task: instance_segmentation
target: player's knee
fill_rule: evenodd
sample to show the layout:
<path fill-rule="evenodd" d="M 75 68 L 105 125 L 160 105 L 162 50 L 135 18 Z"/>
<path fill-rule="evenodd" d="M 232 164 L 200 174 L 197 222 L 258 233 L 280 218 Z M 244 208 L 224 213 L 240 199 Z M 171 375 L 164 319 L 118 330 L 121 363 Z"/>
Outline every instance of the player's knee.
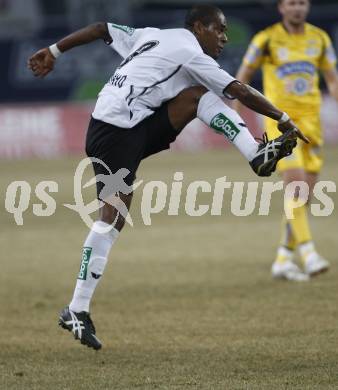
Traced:
<path fill-rule="evenodd" d="M 188 88 L 188 90 L 192 97 L 193 101 L 198 103 L 201 97 L 207 92 L 208 92 L 207 88 L 203 86 L 196 86 L 194 87 Z"/>
<path fill-rule="evenodd" d="M 99 219 L 104 222 L 108 224 L 112 224 L 117 215 L 117 212 L 115 208 L 114 208 L 110 205 L 106 203 L 105 203 L 100 210 L 99 215 Z"/>
<path fill-rule="evenodd" d="M 299 185 L 295 185 L 294 189 L 293 196 L 295 200 L 299 200 L 302 194 L 301 188 L 301 184 L 299 183 L 304 183 L 302 184 L 307 185 L 306 176 L 305 172 L 301 169 L 292 169 L 284 171 L 283 174 L 283 178 L 285 185 L 290 185 L 295 184 L 296 181 Z"/>
<path fill-rule="evenodd" d="M 125 220 L 121 216 L 116 208 L 106 203 L 100 210 L 100 214 L 99 219 L 107 224 L 112 225 L 114 225 L 115 230 L 121 231 L 124 225 Z"/>
<path fill-rule="evenodd" d="M 118 231 L 120 232 L 123 228 L 125 224 L 125 218 L 120 215 L 119 215 L 115 223 L 114 224 L 114 228 Z"/>
<path fill-rule="evenodd" d="M 196 116 L 198 105 L 201 98 L 208 90 L 203 86 L 194 86 L 196 87 L 191 87 L 184 90 L 180 93 L 180 96 L 184 102 L 181 104 L 184 104 L 184 107 L 190 107 L 191 113 L 194 116 Z"/>
<path fill-rule="evenodd" d="M 125 219 L 126 215 L 122 215 L 126 209 L 129 213 L 129 210 L 132 198 L 132 194 L 125 195 L 120 193 L 119 199 L 119 203 L 114 206 L 109 203 L 104 203 L 100 211 L 99 219 L 104 222 L 111 225 L 113 224 L 116 230 L 121 231 L 125 224 Z M 119 210 L 119 204 L 123 204 L 123 211 Z"/>

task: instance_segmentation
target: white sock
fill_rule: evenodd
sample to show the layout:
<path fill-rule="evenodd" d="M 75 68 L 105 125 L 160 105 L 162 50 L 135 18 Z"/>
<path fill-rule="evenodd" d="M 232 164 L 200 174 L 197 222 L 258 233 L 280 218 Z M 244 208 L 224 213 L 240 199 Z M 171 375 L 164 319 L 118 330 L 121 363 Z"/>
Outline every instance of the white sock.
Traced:
<path fill-rule="evenodd" d="M 309 256 L 316 255 L 317 253 L 315 249 L 314 243 L 311 241 L 309 241 L 305 243 L 299 245 L 298 248 L 300 254 L 303 259 L 307 259 Z"/>
<path fill-rule="evenodd" d="M 292 261 L 293 260 L 294 252 L 288 249 L 283 246 L 280 246 L 277 251 L 276 263 L 283 264 L 286 262 Z"/>
<path fill-rule="evenodd" d="M 283 246 L 280 246 L 277 251 L 277 255 L 280 256 L 287 258 L 288 260 L 292 260 L 292 258 L 294 255 L 294 251 L 291 250 Z"/>
<path fill-rule="evenodd" d="M 85 311 L 89 313 L 89 308 L 90 302 L 96 287 L 107 263 L 109 253 L 120 232 L 113 228 L 109 232 L 99 233 L 103 229 L 107 229 L 109 225 L 101 221 L 96 221 L 88 235 L 84 244 L 81 264 L 78 278 L 72 300 L 69 306 L 70 310 L 77 312 Z"/>
<path fill-rule="evenodd" d="M 209 91 L 201 97 L 198 107 L 197 117 L 210 127 L 214 129 L 217 133 L 222 134 L 231 142 L 235 145 L 248 161 L 250 161 L 254 158 L 258 148 L 258 144 L 248 129 L 245 123 L 236 111 L 227 106 L 222 100 L 222 99 L 212 92 Z"/>

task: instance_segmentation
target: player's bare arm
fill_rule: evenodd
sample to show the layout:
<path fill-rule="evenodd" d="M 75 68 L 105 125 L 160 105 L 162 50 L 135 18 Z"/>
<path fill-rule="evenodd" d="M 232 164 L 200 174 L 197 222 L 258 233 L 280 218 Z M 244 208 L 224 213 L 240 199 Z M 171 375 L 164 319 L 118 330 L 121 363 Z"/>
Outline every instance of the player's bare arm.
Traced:
<path fill-rule="evenodd" d="M 241 103 L 257 113 L 264 115 L 273 119 L 277 121 L 281 121 L 284 113 L 276 107 L 270 102 L 259 92 L 253 88 L 246 84 L 244 84 L 238 81 L 235 81 L 226 88 L 226 92 L 233 97 L 238 99 Z M 304 142 L 308 143 L 308 140 L 297 127 L 290 118 L 284 122 L 278 124 L 278 129 L 283 133 L 291 129 L 294 129 L 296 133 L 298 138 L 302 139 Z"/>
<path fill-rule="evenodd" d="M 323 72 L 323 74 L 327 87 L 331 96 L 338 102 L 338 74 L 337 69 L 333 68 L 334 69 L 330 69 Z"/>
<path fill-rule="evenodd" d="M 74 32 L 57 42 L 55 48 L 56 52 L 64 52 L 74 47 L 92 42 L 99 39 L 102 39 L 108 42 L 112 40 L 108 32 L 107 24 L 103 22 L 98 22 Z M 33 72 L 36 77 L 44 77 L 53 69 L 56 58 L 56 54 L 53 54 L 50 48 L 43 48 L 32 55 L 28 61 L 28 66 Z"/>
<path fill-rule="evenodd" d="M 256 70 L 254 68 L 250 67 L 243 63 L 242 63 L 235 77 L 237 80 L 245 84 L 249 84 L 251 81 L 253 77 Z M 233 108 L 239 113 L 242 107 L 242 106 L 239 100 L 235 100 L 233 104 Z"/>
<path fill-rule="evenodd" d="M 253 68 L 243 63 L 242 63 L 236 75 L 236 79 L 243 85 L 247 87 L 248 90 L 256 96 L 260 97 L 271 106 L 273 106 L 263 95 L 253 88 L 247 85 L 252 79 L 256 70 Z M 233 107 L 236 111 L 240 111 L 241 103 L 253 110 L 271 118 L 276 119 L 275 117 L 268 115 L 256 110 L 253 106 L 246 103 L 238 98 L 235 102 Z M 287 131 L 291 126 L 296 127 L 291 120 L 284 123 L 278 125 L 278 129 L 282 132 Z M 308 143 L 308 140 L 305 140 L 303 134 L 297 128 L 298 137 Z M 280 110 L 278 116 L 277 120 L 281 118 Z M 274 107 L 274 111 L 277 109 Z M 272 113 L 275 115 L 275 112 Z"/>

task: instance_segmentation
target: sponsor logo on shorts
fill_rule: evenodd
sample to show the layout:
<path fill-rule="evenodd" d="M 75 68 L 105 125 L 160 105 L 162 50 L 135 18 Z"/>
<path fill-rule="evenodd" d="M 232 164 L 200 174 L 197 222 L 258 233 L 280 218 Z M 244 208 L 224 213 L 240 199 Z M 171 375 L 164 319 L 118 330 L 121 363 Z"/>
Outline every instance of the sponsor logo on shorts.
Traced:
<path fill-rule="evenodd" d="M 236 137 L 239 133 L 240 131 L 231 120 L 228 119 L 224 114 L 220 113 L 219 112 L 212 120 L 210 124 L 210 125 L 216 132 L 224 134 L 232 143 Z"/>
<path fill-rule="evenodd" d="M 82 280 L 86 280 L 87 276 L 87 274 L 88 266 L 92 250 L 92 247 L 84 247 L 83 250 L 82 257 L 79 274 L 78 275 L 78 279 Z"/>

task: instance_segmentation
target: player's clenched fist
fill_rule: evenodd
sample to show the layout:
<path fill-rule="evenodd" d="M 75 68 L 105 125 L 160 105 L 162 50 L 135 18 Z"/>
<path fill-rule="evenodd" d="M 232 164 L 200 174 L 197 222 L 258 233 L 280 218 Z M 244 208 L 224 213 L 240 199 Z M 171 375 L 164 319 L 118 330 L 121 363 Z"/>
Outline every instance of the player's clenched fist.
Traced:
<path fill-rule="evenodd" d="M 46 76 L 49 72 L 53 70 L 55 59 L 48 48 L 44 48 L 40 50 L 39 50 L 28 59 L 28 63 L 27 64 L 28 68 L 32 70 L 34 74 L 34 76 L 41 77 L 42 77 Z"/>

